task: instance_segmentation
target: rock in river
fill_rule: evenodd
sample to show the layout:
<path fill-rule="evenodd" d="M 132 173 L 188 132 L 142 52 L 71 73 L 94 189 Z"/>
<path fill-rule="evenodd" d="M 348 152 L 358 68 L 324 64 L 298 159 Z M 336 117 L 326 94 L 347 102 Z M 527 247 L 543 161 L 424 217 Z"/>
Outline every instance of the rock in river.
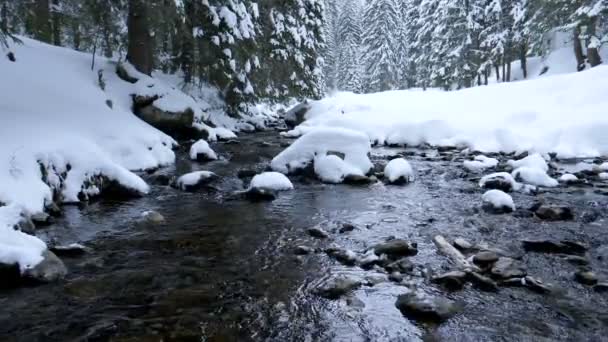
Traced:
<path fill-rule="evenodd" d="M 329 235 L 326 231 L 319 227 L 308 228 L 308 234 L 313 237 L 317 238 L 324 239 L 329 237 Z"/>
<path fill-rule="evenodd" d="M 586 270 L 580 270 L 575 273 L 575 280 L 580 283 L 586 285 L 594 285 L 598 283 L 598 279 L 594 272 Z"/>
<path fill-rule="evenodd" d="M 466 281 L 467 273 L 460 271 L 452 271 L 433 277 L 432 281 L 450 290 L 457 290 L 462 289 Z"/>
<path fill-rule="evenodd" d="M 578 255 L 583 254 L 587 251 L 588 247 L 582 243 L 574 241 L 567 240 L 557 241 L 547 239 L 545 240 L 522 240 L 522 244 L 525 251 L 530 252 L 553 253 L 567 254 L 571 254 Z"/>
<path fill-rule="evenodd" d="M 459 312 L 462 308 L 462 306 L 452 301 L 438 297 L 432 297 L 411 292 L 399 296 L 396 302 L 396 306 L 401 312 L 405 316 L 411 319 L 419 321 L 436 322 L 442 322 L 450 318 Z"/>
<path fill-rule="evenodd" d="M 38 264 L 34 267 L 26 270 L 23 274 L 25 278 L 40 282 L 50 282 L 62 279 L 67 275 L 67 269 L 63 262 L 52 252 L 47 250 L 42 253 L 43 260 Z"/>
<path fill-rule="evenodd" d="M 574 216 L 571 209 L 565 206 L 549 205 L 542 205 L 536 209 L 535 213 L 537 217 L 543 220 L 555 221 L 566 220 L 573 220 Z"/>
<path fill-rule="evenodd" d="M 517 278 L 521 278 L 526 276 L 526 271 L 520 263 L 515 260 L 511 258 L 505 257 L 500 257 L 496 262 L 492 268 L 491 271 L 492 276 L 496 278 L 502 279 Z"/>
<path fill-rule="evenodd" d="M 353 290 L 354 290 L 361 286 L 360 282 L 356 280 L 342 276 L 337 276 L 329 279 L 322 284 L 313 291 L 320 296 L 329 299 L 337 299 Z"/>

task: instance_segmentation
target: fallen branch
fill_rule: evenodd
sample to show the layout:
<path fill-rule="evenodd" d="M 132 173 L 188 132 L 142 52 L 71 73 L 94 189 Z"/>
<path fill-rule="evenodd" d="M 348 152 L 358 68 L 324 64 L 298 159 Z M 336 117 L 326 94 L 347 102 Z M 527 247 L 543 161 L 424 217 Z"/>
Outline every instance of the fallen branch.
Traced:
<path fill-rule="evenodd" d="M 466 260 L 465 256 L 453 246 L 441 235 L 438 235 L 433 238 L 435 244 L 441 253 L 448 257 L 459 269 L 466 271 L 470 271 L 479 272 L 480 270 L 478 267 Z"/>

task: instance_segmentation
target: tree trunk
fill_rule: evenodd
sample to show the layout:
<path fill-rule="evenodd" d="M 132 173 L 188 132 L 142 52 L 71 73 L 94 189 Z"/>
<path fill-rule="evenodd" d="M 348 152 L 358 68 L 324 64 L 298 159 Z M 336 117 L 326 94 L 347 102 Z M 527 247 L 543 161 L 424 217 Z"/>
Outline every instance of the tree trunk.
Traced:
<path fill-rule="evenodd" d="M 59 11 L 59 0 L 52 0 L 52 10 L 51 14 L 52 26 L 53 44 L 57 46 L 61 46 L 61 14 Z"/>
<path fill-rule="evenodd" d="M 511 82 L 511 62 L 508 62 L 507 65 L 506 81 L 509 82 Z"/>
<path fill-rule="evenodd" d="M 494 65 L 495 67 L 496 78 L 497 82 L 500 82 L 500 72 L 498 63 L 497 63 Z"/>
<path fill-rule="evenodd" d="M 587 27 L 587 34 L 590 38 L 590 41 L 587 42 L 587 56 L 589 63 L 591 67 L 595 67 L 603 63 L 598 51 L 598 47 L 594 40 L 598 40 L 596 36 L 596 27 L 597 17 L 592 17 Z"/>
<path fill-rule="evenodd" d="M 527 62 L 527 45 L 528 44 L 524 43 L 521 45 L 519 59 L 520 57 L 520 63 L 524 79 L 527 79 L 528 75 Z"/>
<path fill-rule="evenodd" d="M 8 20 L 8 12 L 7 1 L 3 1 L 1 6 L 0 9 L 0 32 L 8 32 L 9 27 Z"/>
<path fill-rule="evenodd" d="M 34 37 L 38 40 L 48 43 L 52 43 L 52 36 L 51 17 L 49 4 L 49 0 L 35 0 L 34 7 L 34 20 L 33 31 Z"/>
<path fill-rule="evenodd" d="M 194 39 L 193 35 L 195 10 L 193 1 L 189 0 L 183 2 L 185 14 L 185 20 L 183 30 L 180 58 L 181 68 L 184 74 L 184 81 L 186 84 L 191 83 L 194 75 L 194 60 L 193 56 L 194 52 Z"/>
<path fill-rule="evenodd" d="M 78 50 L 80 49 L 81 39 L 80 25 L 79 24 L 76 20 L 72 20 L 72 33 L 73 37 L 72 42 L 74 49 Z"/>
<path fill-rule="evenodd" d="M 585 66 L 585 57 L 583 53 L 583 50 L 582 45 L 580 39 L 580 28 L 578 25 L 574 30 L 573 43 L 574 51 L 576 59 L 577 65 L 577 71 L 581 71 L 584 70 Z"/>
<path fill-rule="evenodd" d="M 484 85 L 488 86 L 488 81 L 489 75 L 488 77 L 489 72 L 487 66 L 486 69 L 484 71 Z"/>
<path fill-rule="evenodd" d="M 505 57 L 503 53 L 502 62 L 502 81 L 503 83 L 506 82 L 506 68 Z"/>
<path fill-rule="evenodd" d="M 127 60 L 139 71 L 150 76 L 153 68 L 151 37 L 149 33 L 149 28 L 147 6 L 144 0 L 129 0 L 129 10 L 127 23 L 128 33 L 128 39 Z"/>

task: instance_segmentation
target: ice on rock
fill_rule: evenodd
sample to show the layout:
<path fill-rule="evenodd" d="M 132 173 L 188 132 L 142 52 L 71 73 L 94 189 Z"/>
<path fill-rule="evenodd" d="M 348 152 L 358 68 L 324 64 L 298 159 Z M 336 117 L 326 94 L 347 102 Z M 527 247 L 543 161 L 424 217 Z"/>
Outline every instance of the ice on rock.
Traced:
<path fill-rule="evenodd" d="M 384 175 L 390 183 L 406 183 L 414 180 L 414 173 L 413 169 L 408 161 L 403 158 L 397 158 L 390 161 L 386 166 L 384 170 Z"/>
<path fill-rule="evenodd" d="M 541 169 L 533 167 L 520 167 L 512 172 L 512 176 L 517 180 L 527 184 L 538 186 L 547 187 L 554 187 L 558 185 L 558 181 L 548 176 L 546 172 Z"/>
<path fill-rule="evenodd" d="M 475 157 L 472 161 L 468 160 L 463 162 L 464 167 L 469 171 L 478 172 L 482 171 L 488 168 L 496 167 L 498 164 L 498 160 L 494 158 L 490 158 L 483 155 L 480 155 Z"/>
<path fill-rule="evenodd" d="M 263 189 L 267 189 L 277 191 L 281 191 L 292 190 L 294 187 L 290 180 L 283 174 L 278 172 L 264 172 L 253 177 L 250 184 L 250 189 L 254 188 Z"/>
<path fill-rule="evenodd" d="M 365 175 L 373 166 L 368 156 L 371 149 L 370 141 L 365 134 L 344 128 L 318 128 L 310 131 L 302 136 L 273 159 L 271 163 L 272 170 L 288 174 L 307 167 L 311 163 L 323 163 L 318 169 L 329 179 L 334 180 L 338 179 L 338 174 L 346 172 L 359 175 Z M 332 168 L 335 174 L 329 175 L 328 168 Z M 339 158 L 334 154 L 342 154 L 344 158 Z M 342 161 L 337 161 L 332 155 Z"/>
<path fill-rule="evenodd" d="M 191 160 L 197 160 L 201 161 L 212 160 L 217 160 L 218 158 L 216 154 L 205 140 L 201 139 L 191 146 L 189 154 Z"/>
<path fill-rule="evenodd" d="M 548 165 L 545 159 L 544 159 L 540 154 L 536 153 L 519 160 L 510 160 L 506 163 L 515 169 L 523 167 L 535 168 L 547 172 L 549 169 Z"/>
<path fill-rule="evenodd" d="M 515 210 L 515 206 L 513 200 L 511 196 L 504 192 L 499 190 L 494 189 L 488 191 L 483 194 L 482 199 L 484 207 L 486 207 L 494 211 L 503 212 L 511 212 Z"/>

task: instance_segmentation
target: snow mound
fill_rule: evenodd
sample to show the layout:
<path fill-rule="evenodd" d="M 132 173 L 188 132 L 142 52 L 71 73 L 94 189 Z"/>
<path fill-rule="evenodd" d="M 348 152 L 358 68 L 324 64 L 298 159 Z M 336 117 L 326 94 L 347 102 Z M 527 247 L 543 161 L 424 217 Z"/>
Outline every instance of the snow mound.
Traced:
<path fill-rule="evenodd" d="M 600 165 L 599 166 L 599 170 L 602 171 L 608 171 L 608 162 L 605 162 Z"/>
<path fill-rule="evenodd" d="M 568 174 L 562 174 L 564 175 L 560 176 L 558 180 L 561 182 L 565 182 L 566 183 L 570 182 L 574 182 L 578 181 L 578 177 L 572 174 L 566 173 Z"/>
<path fill-rule="evenodd" d="M 194 172 L 188 173 L 179 177 L 176 182 L 177 187 L 182 190 L 192 190 L 198 186 L 206 183 L 211 180 L 217 176 L 216 174 L 210 171 L 196 171 Z"/>
<path fill-rule="evenodd" d="M 539 169 L 545 172 L 549 171 L 549 167 L 545 159 L 544 159 L 540 154 L 536 153 L 519 160 L 510 160 L 506 163 L 515 169 L 522 167 L 526 167 Z"/>
<path fill-rule="evenodd" d="M 384 170 L 384 174 L 388 179 L 390 183 L 395 183 L 400 181 L 406 183 L 412 181 L 414 178 L 414 173 L 413 169 L 408 161 L 403 158 L 397 158 L 390 161 L 386 166 Z"/>
<path fill-rule="evenodd" d="M 218 158 L 216 154 L 205 140 L 201 139 L 191 146 L 189 154 L 191 160 L 217 160 Z"/>
<path fill-rule="evenodd" d="M 22 273 L 26 270 L 33 267 L 43 260 L 42 254 L 46 249 L 45 243 L 36 237 L 26 234 L 13 228 L 21 218 L 20 213 L 22 209 L 17 206 L 11 205 L 9 206 L 0 207 L 0 263 L 11 265 L 17 263 Z"/>
<path fill-rule="evenodd" d="M 483 155 L 478 155 L 472 161 L 468 160 L 463 162 L 464 167 L 469 171 L 478 172 L 482 171 L 486 169 L 496 167 L 498 164 L 498 160 L 494 158 L 490 158 Z"/>
<path fill-rule="evenodd" d="M 307 120 L 288 134 L 297 136 L 319 127 L 345 128 L 365 133 L 370 141 L 381 144 L 390 143 L 414 144 L 427 143 L 440 146 L 464 146 L 484 152 L 514 152 L 531 151 L 542 153 L 555 152 L 561 157 L 594 157 L 608 154 L 608 140 L 604 137 L 608 127 L 608 119 L 604 109 L 608 107 L 608 66 L 599 66 L 583 72 L 551 76 L 523 82 L 504 83 L 447 92 L 438 90 L 419 91 L 409 90 L 384 92 L 372 94 L 357 94 L 341 92 L 319 101 L 311 102 L 311 109 L 307 114 Z M 506 101 L 509 105 L 495 106 Z M 487 115 L 490 107 L 492 115 Z"/>
<path fill-rule="evenodd" d="M 608 180 L 608 172 L 603 172 L 598 175 L 601 180 Z"/>
<path fill-rule="evenodd" d="M 264 172 L 253 177 L 250 184 L 250 189 L 254 188 L 275 190 L 276 191 L 282 191 L 291 190 L 294 188 L 291 182 L 284 174 L 277 172 Z"/>
<path fill-rule="evenodd" d="M 335 155 L 325 155 L 314 158 L 314 169 L 315 173 L 320 180 L 327 183 L 331 183 L 335 184 L 342 183 L 346 177 L 350 175 L 363 176 L 364 174 L 361 170 L 344 161 L 344 160 Z"/>
<path fill-rule="evenodd" d="M 527 184 L 538 186 L 549 187 L 555 187 L 558 185 L 558 181 L 548 176 L 546 172 L 541 169 L 532 167 L 520 167 L 512 172 L 512 175 L 515 179 Z"/>
<path fill-rule="evenodd" d="M 515 206 L 512 197 L 506 193 L 502 191 L 494 189 L 486 192 L 482 195 L 482 201 L 484 206 L 490 208 L 494 210 L 505 212 L 511 212 L 515 210 Z"/>
<path fill-rule="evenodd" d="M 356 131 L 342 128 L 321 128 L 312 130 L 302 136 L 283 151 L 272 160 L 271 165 L 272 169 L 281 173 L 288 174 L 304 168 L 317 159 L 328 166 L 330 162 L 337 167 L 339 163 L 332 158 L 328 159 L 333 161 L 328 162 L 326 158 L 316 159 L 333 153 L 345 155 L 341 165 L 348 170 L 354 170 L 358 174 L 363 175 L 367 173 L 373 166 L 368 156 L 371 149 L 370 143 L 366 135 Z"/>

